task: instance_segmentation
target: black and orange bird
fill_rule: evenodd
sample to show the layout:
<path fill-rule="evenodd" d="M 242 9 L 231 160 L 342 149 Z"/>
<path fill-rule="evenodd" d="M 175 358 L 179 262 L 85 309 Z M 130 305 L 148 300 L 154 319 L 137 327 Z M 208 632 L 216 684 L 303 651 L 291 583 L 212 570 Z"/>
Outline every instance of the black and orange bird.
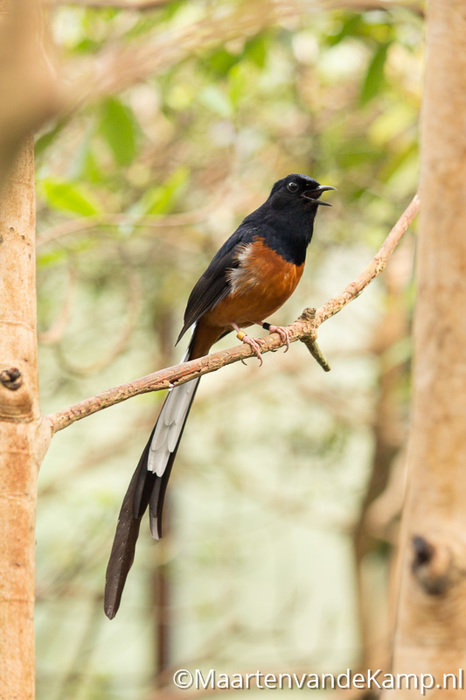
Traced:
<path fill-rule="evenodd" d="M 184 360 L 192 360 L 206 355 L 214 343 L 234 329 L 239 339 L 251 346 L 260 359 L 260 341 L 250 337 L 239 329 L 257 324 L 271 332 L 277 332 L 288 347 L 289 341 L 286 329 L 266 323 L 265 319 L 278 310 L 294 291 L 302 275 L 308 246 L 312 238 L 315 217 L 319 205 L 331 206 L 320 198 L 322 193 L 336 188 L 322 185 L 308 175 L 290 174 L 275 183 L 266 202 L 244 219 L 237 229 L 221 247 L 194 287 L 189 297 L 178 342 L 190 327 L 192 335 Z M 122 505 L 106 576 L 105 613 L 111 620 L 118 610 L 124 585 L 133 561 L 141 520 L 148 506 L 152 536 L 157 540 L 162 537 L 162 508 L 168 481 L 185 425 L 200 379 L 196 378 L 169 391 L 131 481 Z"/>

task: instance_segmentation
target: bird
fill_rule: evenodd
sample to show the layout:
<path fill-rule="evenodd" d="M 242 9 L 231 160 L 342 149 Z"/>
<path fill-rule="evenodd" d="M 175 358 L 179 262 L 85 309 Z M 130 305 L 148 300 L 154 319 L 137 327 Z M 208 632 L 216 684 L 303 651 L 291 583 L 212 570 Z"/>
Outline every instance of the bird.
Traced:
<path fill-rule="evenodd" d="M 288 349 L 289 335 L 286 328 L 270 324 L 265 320 L 277 311 L 294 291 L 303 273 L 307 249 L 312 239 L 315 217 L 319 206 L 332 206 L 320 198 L 323 193 L 337 188 L 320 184 L 307 175 L 293 173 L 275 182 L 266 201 L 246 218 L 220 248 L 195 285 L 188 300 L 177 344 L 191 327 L 192 333 L 184 360 L 193 360 L 208 354 L 214 343 L 232 331 L 236 331 L 238 340 L 250 345 L 261 362 L 261 340 L 250 337 L 242 329 L 257 324 L 272 333 L 278 333 Z M 170 389 L 130 483 L 121 508 L 106 575 L 104 609 L 108 618 L 113 619 L 119 608 L 126 580 L 133 562 L 141 521 L 145 512 L 149 508 L 150 529 L 154 540 L 162 538 L 162 510 L 168 481 L 186 423 L 200 380 L 196 378 Z"/>

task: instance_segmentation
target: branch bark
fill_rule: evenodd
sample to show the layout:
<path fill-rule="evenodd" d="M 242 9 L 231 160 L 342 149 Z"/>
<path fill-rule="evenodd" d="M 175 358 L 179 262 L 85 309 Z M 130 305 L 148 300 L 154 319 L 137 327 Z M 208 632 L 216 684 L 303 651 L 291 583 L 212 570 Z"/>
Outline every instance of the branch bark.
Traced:
<path fill-rule="evenodd" d="M 128 383 L 114 387 L 98 395 L 91 397 L 47 417 L 53 433 L 63 429 L 78 420 L 139 394 L 166 389 L 219 369 L 224 366 L 255 355 L 254 351 L 248 346 L 242 345 L 214 353 L 201 358 L 160 370 Z M 383 271 L 392 252 L 419 210 L 420 201 L 417 193 L 407 208 L 390 232 L 379 251 L 363 272 L 340 293 L 316 311 L 307 309 L 303 313 L 296 321 L 288 326 L 290 334 L 290 342 L 303 341 L 315 357 L 317 330 L 322 323 L 337 313 L 360 294 L 365 287 Z M 276 350 L 285 344 L 277 334 L 272 334 L 266 340 L 262 353 Z"/>

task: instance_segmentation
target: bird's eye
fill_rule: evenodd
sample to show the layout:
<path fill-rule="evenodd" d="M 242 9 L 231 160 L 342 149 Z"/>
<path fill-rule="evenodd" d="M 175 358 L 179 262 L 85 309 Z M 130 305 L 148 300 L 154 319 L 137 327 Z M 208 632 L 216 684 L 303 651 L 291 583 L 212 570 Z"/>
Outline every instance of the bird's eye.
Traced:
<path fill-rule="evenodd" d="M 294 193 L 299 189 L 299 185 L 295 182 L 293 181 L 289 183 L 288 182 L 287 188 L 290 192 Z"/>

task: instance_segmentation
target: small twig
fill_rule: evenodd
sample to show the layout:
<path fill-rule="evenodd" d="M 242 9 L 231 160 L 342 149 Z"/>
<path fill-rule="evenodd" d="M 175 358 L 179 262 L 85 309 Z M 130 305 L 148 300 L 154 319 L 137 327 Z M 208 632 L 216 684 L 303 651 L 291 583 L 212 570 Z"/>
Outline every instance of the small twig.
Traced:
<path fill-rule="evenodd" d="M 112 227 L 125 226 L 143 228 L 162 228 L 187 226 L 206 219 L 212 208 L 211 205 L 200 209 L 180 214 L 171 214 L 163 216 L 143 216 L 127 213 L 119 214 L 105 213 L 64 221 L 38 235 L 37 240 L 38 248 L 68 235 L 84 233 L 98 227 Z"/>
<path fill-rule="evenodd" d="M 326 372 L 330 371 L 331 369 L 330 365 L 325 358 L 317 343 L 317 333 L 315 332 L 308 336 L 306 335 L 301 338 L 301 340 L 314 358 Z M 303 320 L 314 324 L 316 313 L 316 309 L 312 308 L 307 308 L 302 313 L 299 320 Z"/>
<path fill-rule="evenodd" d="M 110 389 L 48 416 L 48 420 L 54 433 L 89 415 L 139 394 L 168 389 L 174 386 L 217 370 L 224 366 L 255 355 L 254 350 L 245 344 L 217 352 L 198 359 L 160 370 L 133 381 Z M 393 228 L 379 251 L 363 272 L 338 295 L 330 300 L 316 311 L 306 309 L 296 321 L 288 326 L 289 342 L 302 340 L 308 347 L 312 346 L 312 354 L 327 372 L 328 364 L 322 356 L 316 344 L 317 328 L 326 320 L 340 311 L 344 306 L 357 297 L 366 286 L 383 271 L 392 252 L 419 210 L 419 198 L 417 194 Z M 265 339 L 261 350 L 262 354 L 282 347 L 285 343 L 276 332 Z"/>
<path fill-rule="evenodd" d="M 327 372 L 331 371 L 331 367 L 326 359 L 316 341 L 309 343 L 305 340 L 303 341 L 308 348 L 314 358 L 323 369 Z"/>

